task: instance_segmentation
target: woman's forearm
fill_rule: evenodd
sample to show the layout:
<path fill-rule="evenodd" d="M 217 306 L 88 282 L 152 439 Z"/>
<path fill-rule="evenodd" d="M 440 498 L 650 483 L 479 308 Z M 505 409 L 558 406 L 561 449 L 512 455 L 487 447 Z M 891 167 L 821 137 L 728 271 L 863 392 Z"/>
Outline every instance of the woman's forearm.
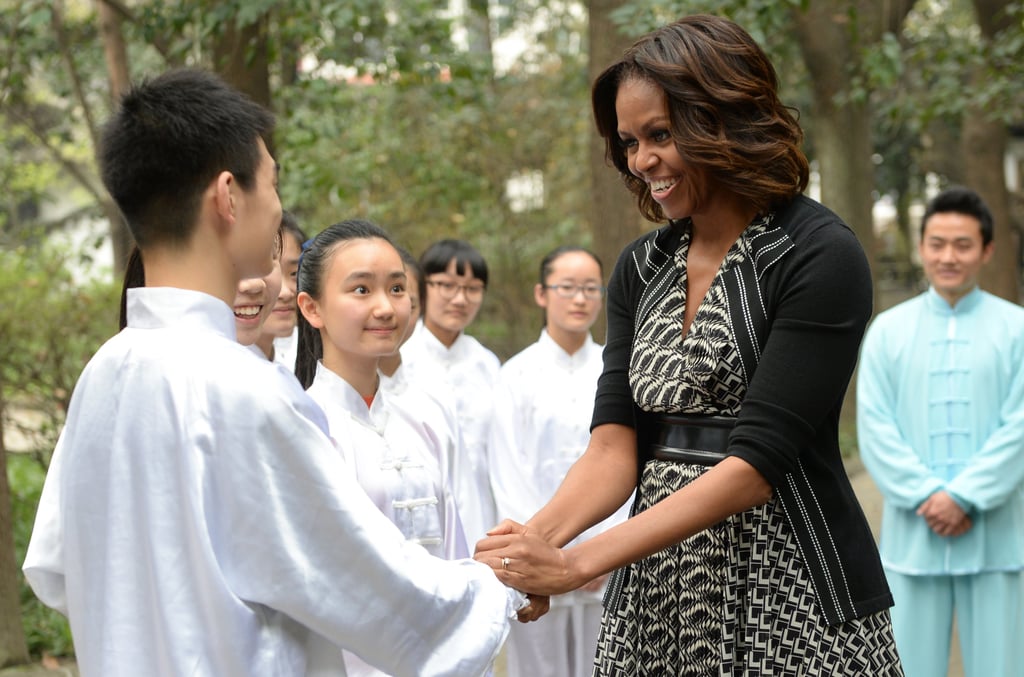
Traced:
<path fill-rule="evenodd" d="M 608 424 L 595 428 L 588 449 L 572 467 L 553 498 L 527 522 L 527 528 L 558 548 L 563 546 L 588 528 L 611 515 L 628 500 L 636 485 L 636 442 L 635 431 L 627 426 Z"/>
<path fill-rule="evenodd" d="M 671 546 L 733 515 L 768 501 L 772 495 L 772 487 L 755 468 L 739 458 L 729 456 L 699 478 L 660 502 L 623 523 L 583 543 L 565 550 L 566 563 L 574 579 L 580 584 Z"/>

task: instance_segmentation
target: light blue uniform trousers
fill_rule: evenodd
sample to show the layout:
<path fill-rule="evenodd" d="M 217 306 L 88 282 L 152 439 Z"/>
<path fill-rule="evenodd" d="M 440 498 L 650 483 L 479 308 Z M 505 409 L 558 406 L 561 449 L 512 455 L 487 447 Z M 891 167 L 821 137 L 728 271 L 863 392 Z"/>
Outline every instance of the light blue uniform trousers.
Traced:
<path fill-rule="evenodd" d="M 964 575 L 904 575 L 887 570 L 886 574 L 895 602 L 891 614 L 896 644 L 907 677 L 946 677 L 948 669 L 953 619 L 955 611 L 965 677 L 1024 677 L 1024 572 L 1001 572 Z"/>

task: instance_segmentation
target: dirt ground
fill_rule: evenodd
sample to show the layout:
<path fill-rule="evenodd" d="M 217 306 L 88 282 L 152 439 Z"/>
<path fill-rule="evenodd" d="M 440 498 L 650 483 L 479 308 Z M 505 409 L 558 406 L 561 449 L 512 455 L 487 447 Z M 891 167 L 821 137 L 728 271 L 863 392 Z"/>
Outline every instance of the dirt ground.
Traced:
<path fill-rule="evenodd" d="M 878 538 L 882 512 L 882 498 L 874 482 L 858 460 L 850 461 L 847 466 L 849 477 L 871 527 L 876 539 Z M 948 672 L 948 677 L 964 677 L 958 643 L 955 639 L 955 628 Z"/>

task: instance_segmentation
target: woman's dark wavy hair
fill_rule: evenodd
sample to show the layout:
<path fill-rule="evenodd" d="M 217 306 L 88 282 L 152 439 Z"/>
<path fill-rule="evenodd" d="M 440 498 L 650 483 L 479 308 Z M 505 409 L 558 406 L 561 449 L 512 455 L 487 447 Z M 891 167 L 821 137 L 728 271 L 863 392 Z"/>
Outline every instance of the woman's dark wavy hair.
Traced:
<path fill-rule="evenodd" d="M 792 111 L 778 99 L 778 80 L 775 69 L 761 48 L 741 27 L 726 19 L 708 15 L 692 15 L 643 36 L 595 80 L 591 95 L 597 129 L 606 142 L 606 158 L 618 169 L 630 191 L 637 197 L 639 209 L 646 218 L 656 222 L 666 220 L 660 206 L 652 198 L 647 183 L 630 172 L 625 149 L 620 141 L 615 106 L 616 94 L 621 84 L 632 79 L 649 82 L 665 91 L 672 135 L 682 159 L 706 173 L 708 180 L 749 200 L 761 213 L 781 206 L 806 189 L 809 175 L 808 161 L 800 148 L 804 135 Z"/>
<path fill-rule="evenodd" d="M 360 219 L 350 219 L 329 226 L 312 239 L 303 244 L 303 249 L 297 274 L 297 293 L 305 292 L 314 298 L 320 298 L 327 273 L 336 251 L 341 244 L 358 239 L 381 239 L 397 248 L 388 233 L 378 226 L 368 221 Z M 315 376 L 317 361 L 323 357 L 323 345 L 319 330 L 313 327 L 300 311 L 297 318 L 298 334 L 295 374 L 304 388 L 309 388 Z"/>

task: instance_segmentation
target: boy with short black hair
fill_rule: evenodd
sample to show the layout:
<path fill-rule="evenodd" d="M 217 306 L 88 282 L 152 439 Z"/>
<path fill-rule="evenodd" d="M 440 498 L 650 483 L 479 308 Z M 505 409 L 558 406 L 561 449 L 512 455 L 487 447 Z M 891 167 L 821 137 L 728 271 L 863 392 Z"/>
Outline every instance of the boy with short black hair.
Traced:
<path fill-rule="evenodd" d="M 24 570 L 39 599 L 69 615 L 81 675 L 230 676 L 344 674 L 339 647 L 349 649 L 390 674 L 479 674 L 486 670 L 505 636 L 516 599 L 482 564 L 438 560 L 406 540 L 366 497 L 329 440 L 323 415 L 294 379 L 236 343 L 232 302 L 240 278 L 264 276 L 271 268 L 281 209 L 276 190 L 276 166 L 264 143 L 274 127 L 271 115 L 209 73 L 182 69 L 133 88 L 103 133 L 100 156 L 102 174 L 139 244 L 145 266 L 145 286 L 127 291 L 127 327 L 99 350 L 80 376 L 46 481 Z"/>

